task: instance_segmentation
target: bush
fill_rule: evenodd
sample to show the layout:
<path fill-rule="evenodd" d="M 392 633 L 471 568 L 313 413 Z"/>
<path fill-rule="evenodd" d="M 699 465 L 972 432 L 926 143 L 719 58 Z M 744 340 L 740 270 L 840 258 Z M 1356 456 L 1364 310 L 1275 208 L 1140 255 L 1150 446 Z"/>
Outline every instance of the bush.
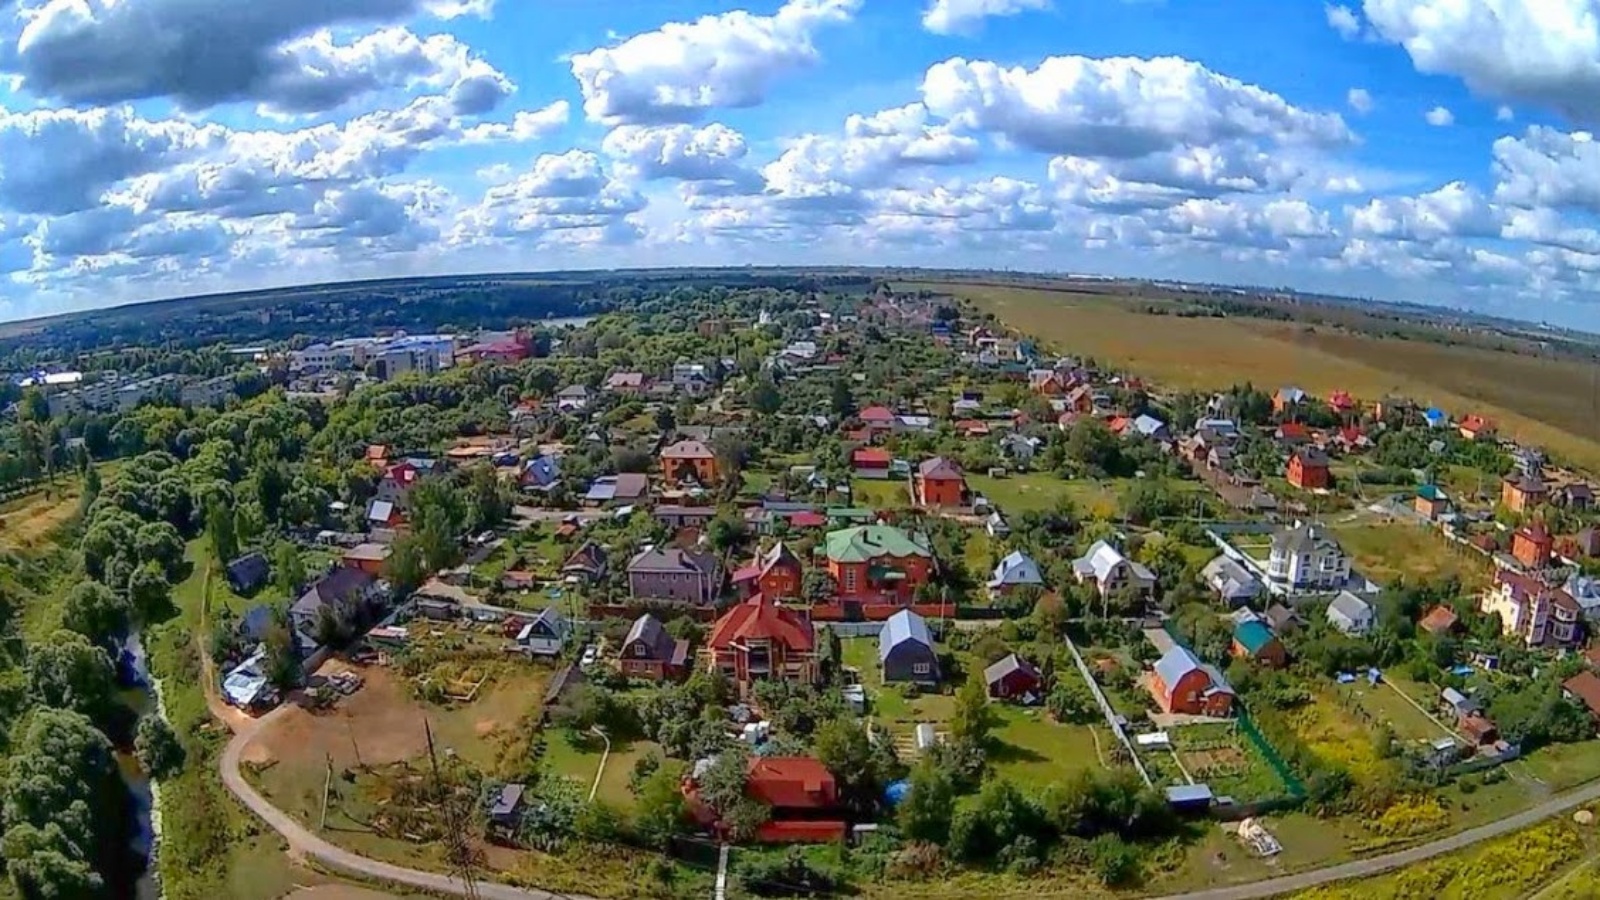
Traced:
<path fill-rule="evenodd" d="M 832 895 L 843 885 L 843 878 L 838 872 L 827 869 L 807 859 L 801 848 L 792 848 L 781 857 L 757 856 L 741 862 L 738 868 L 738 878 L 745 890 L 758 896 L 775 897 L 811 897 Z"/>

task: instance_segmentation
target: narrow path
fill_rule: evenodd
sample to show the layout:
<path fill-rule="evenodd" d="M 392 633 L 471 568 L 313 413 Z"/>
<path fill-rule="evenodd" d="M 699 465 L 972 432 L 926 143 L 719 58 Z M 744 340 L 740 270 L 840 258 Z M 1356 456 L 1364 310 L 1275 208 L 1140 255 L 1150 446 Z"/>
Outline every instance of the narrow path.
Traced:
<path fill-rule="evenodd" d="M 290 816 L 273 806 L 248 783 L 240 771 L 241 757 L 256 733 L 269 727 L 293 708 L 283 706 L 257 720 L 255 729 L 235 735 L 221 755 L 220 767 L 223 783 L 235 797 L 283 838 L 292 851 L 313 859 L 337 872 L 452 895 L 466 896 L 467 886 L 459 880 L 448 875 L 411 869 L 364 857 L 331 844 L 315 835 Z M 481 882 L 475 885 L 477 896 L 489 900 L 595 900 L 582 895 L 562 894 L 492 882 Z"/>

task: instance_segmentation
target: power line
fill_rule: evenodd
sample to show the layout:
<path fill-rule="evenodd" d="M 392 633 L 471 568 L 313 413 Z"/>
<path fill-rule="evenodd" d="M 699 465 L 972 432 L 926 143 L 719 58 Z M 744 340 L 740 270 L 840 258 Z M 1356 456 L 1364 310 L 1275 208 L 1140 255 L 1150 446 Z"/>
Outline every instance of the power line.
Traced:
<path fill-rule="evenodd" d="M 424 724 L 428 753 L 434 781 L 436 800 L 445 819 L 446 841 L 446 861 L 451 875 L 461 881 L 464 889 L 463 894 L 470 900 L 477 900 L 480 896 L 477 886 L 476 853 L 471 844 L 468 831 L 468 822 L 464 821 L 459 801 L 453 789 L 447 787 L 440 773 L 435 746 L 429 722 L 424 717 Z"/>

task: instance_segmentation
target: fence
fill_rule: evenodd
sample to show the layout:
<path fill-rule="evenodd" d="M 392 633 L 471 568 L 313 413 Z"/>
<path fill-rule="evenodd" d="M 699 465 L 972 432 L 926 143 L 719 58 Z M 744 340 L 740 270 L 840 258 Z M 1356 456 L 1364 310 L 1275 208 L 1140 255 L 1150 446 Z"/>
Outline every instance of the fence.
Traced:
<path fill-rule="evenodd" d="M 882 623 L 876 622 L 827 622 L 825 626 L 842 639 L 849 638 L 878 637 L 884 627 Z"/>
<path fill-rule="evenodd" d="M 1153 781 L 1140 759 L 1121 724 L 1116 713 L 1093 676 L 1070 636 L 1062 635 L 1080 673 L 1086 682 L 1113 733 L 1125 748 L 1134 766 L 1148 787 L 1154 787 Z"/>
<path fill-rule="evenodd" d="M 882 622 L 904 609 L 909 609 L 926 619 L 960 618 L 960 609 L 953 603 L 912 604 L 908 605 L 893 603 L 847 603 L 815 604 L 810 609 L 811 619 L 820 622 Z"/>
<path fill-rule="evenodd" d="M 1289 792 L 1289 799 L 1298 802 L 1306 796 L 1305 786 L 1278 753 L 1275 748 L 1258 729 L 1249 714 L 1247 709 L 1241 705 L 1237 711 L 1239 730 L 1249 739 L 1286 787 Z"/>

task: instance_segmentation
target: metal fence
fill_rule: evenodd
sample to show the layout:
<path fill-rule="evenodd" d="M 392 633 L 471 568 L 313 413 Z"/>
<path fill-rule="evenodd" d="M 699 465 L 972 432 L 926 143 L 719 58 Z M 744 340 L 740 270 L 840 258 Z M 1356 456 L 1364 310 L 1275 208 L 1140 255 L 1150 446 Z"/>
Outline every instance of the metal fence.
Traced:
<path fill-rule="evenodd" d="M 1134 766 L 1148 787 L 1154 787 L 1153 780 L 1145 768 L 1121 724 L 1115 711 L 1099 686 L 1077 648 L 1069 636 L 1062 636 L 1080 672 L 1106 719 L 1108 725 L 1113 733 L 1125 748 Z"/>

